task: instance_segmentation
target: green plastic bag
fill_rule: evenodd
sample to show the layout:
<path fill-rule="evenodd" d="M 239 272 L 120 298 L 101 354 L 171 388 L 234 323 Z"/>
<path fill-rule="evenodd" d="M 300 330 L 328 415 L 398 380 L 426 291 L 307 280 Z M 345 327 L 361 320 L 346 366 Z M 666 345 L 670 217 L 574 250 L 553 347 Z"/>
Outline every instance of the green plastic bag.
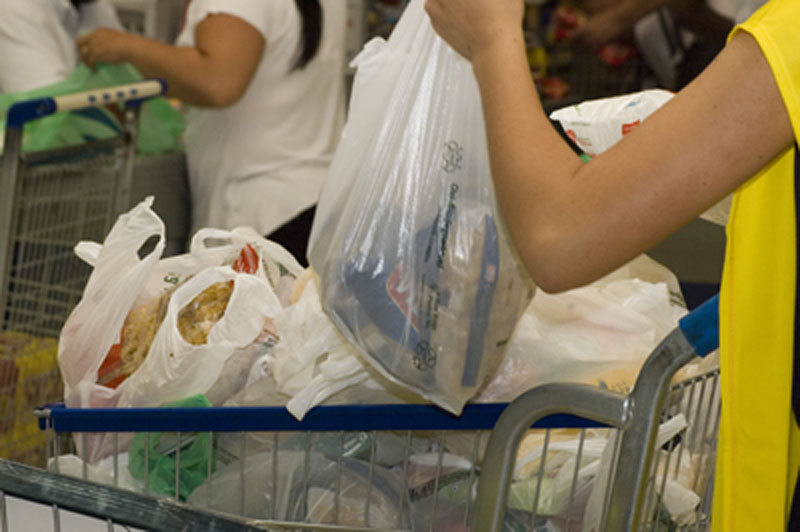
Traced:
<path fill-rule="evenodd" d="M 176 486 L 176 451 L 178 443 L 175 433 L 150 432 L 152 433 L 136 433 L 129 448 L 129 470 L 134 478 L 144 481 L 147 470 L 147 487 L 150 491 L 171 497 L 175 496 Z M 216 460 L 216 453 L 211 436 L 206 432 L 201 433 L 181 433 L 180 472 L 178 479 L 178 499 L 185 501 L 197 487 L 205 481 L 209 472 L 208 460 L 211 454 L 211 472 L 213 473 Z M 186 399 L 163 405 L 165 407 L 177 407 L 200 408 L 213 406 L 204 395 L 200 394 Z"/>
<path fill-rule="evenodd" d="M 79 144 L 88 141 L 112 138 L 119 135 L 121 128 L 117 118 L 106 108 L 98 107 L 79 111 L 58 113 L 26 124 L 23 133 L 23 151 L 28 152 L 40 151 Z M 136 82 L 144 79 L 131 64 L 100 64 L 95 72 L 82 63 L 66 80 L 31 91 L 0 94 L 0 131 L 4 131 L 8 109 L 16 102 L 43 97 L 52 97 Z M 181 150 L 181 136 L 185 126 L 184 116 L 164 98 L 160 97 L 149 100 L 142 105 L 137 140 L 137 152 L 142 155 L 155 155 Z"/>

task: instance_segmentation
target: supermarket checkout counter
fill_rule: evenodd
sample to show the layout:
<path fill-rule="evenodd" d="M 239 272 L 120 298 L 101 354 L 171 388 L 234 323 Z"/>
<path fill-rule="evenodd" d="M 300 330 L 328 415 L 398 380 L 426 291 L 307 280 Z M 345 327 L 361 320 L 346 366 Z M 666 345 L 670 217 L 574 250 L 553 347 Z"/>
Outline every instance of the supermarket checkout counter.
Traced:
<path fill-rule="evenodd" d="M 155 198 L 153 208 L 165 223 L 167 243 L 164 256 L 183 253 L 189 245 L 191 226 L 191 202 L 189 190 L 187 165 L 184 152 L 172 152 L 164 155 L 142 157 L 137 157 L 134 168 L 131 196 L 131 207 L 139 203 L 146 197 L 151 195 Z"/>

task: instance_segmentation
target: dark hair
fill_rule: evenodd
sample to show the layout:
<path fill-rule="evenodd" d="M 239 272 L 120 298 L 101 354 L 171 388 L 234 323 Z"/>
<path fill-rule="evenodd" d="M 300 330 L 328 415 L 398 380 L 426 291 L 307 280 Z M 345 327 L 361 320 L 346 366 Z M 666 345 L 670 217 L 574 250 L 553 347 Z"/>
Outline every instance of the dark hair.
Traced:
<path fill-rule="evenodd" d="M 299 55 L 294 65 L 293 70 L 302 69 L 311 61 L 318 51 L 322 35 L 322 29 L 323 15 L 321 6 L 318 0 L 294 0 L 301 15 L 302 21 L 302 41 Z"/>

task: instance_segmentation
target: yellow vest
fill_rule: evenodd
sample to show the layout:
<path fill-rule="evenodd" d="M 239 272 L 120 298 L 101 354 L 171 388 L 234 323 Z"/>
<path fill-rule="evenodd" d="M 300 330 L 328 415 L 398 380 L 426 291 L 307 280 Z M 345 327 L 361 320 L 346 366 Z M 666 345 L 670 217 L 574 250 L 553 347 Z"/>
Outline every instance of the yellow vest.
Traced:
<path fill-rule="evenodd" d="M 797 219 L 796 210 L 800 165 L 796 147 L 780 155 L 736 192 L 727 229 L 728 238 L 720 304 L 720 332 L 722 405 L 712 527 L 715 532 L 729 531 L 766 532 L 800 529 L 800 521 L 789 523 L 800 458 L 800 433 L 793 409 L 793 382 L 800 389 L 800 363 L 794 364 L 800 349 L 796 316 L 798 302 Z M 790 116 L 796 139 L 800 136 L 800 0 L 772 0 L 733 32 L 745 31 L 755 38 L 769 63 Z"/>

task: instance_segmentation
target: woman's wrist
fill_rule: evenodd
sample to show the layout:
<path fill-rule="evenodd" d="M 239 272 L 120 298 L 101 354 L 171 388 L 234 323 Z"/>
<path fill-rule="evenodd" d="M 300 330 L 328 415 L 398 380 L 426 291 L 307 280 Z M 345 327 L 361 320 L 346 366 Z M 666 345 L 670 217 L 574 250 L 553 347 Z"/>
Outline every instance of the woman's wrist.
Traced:
<path fill-rule="evenodd" d="M 516 59 L 521 59 L 526 61 L 524 37 L 521 32 L 505 32 L 501 34 L 486 45 L 479 48 L 474 51 L 471 59 L 473 70 L 478 78 L 485 73 L 492 75 L 495 69 L 500 65 Z"/>

